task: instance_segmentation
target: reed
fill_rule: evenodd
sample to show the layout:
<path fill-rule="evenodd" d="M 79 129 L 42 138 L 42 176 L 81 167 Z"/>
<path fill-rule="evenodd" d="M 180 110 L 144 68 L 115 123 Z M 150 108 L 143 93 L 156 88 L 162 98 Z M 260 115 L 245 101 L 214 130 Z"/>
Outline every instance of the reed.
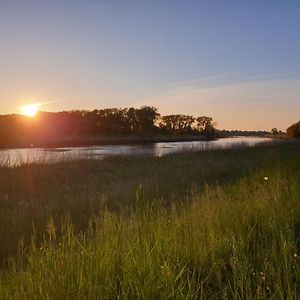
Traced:
<path fill-rule="evenodd" d="M 0 168 L 0 212 L 1 256 L 3 263 L 0 280 L 0 299 L 213 299 L 296 299 L 300 297 L 300 171 L 299 144 L 244 149 L 231 149 L 206 152 L 170 155 L 162 158 L 140 157 L 116 158 L 63 162 L 51 164 L 30 164 L 14 168 L 4 167 Z"/>

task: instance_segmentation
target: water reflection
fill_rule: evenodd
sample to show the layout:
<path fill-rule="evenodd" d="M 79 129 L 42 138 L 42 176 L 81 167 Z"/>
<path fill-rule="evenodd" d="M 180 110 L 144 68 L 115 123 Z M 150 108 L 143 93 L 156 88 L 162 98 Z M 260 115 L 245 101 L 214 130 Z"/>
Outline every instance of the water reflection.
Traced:
<path fill-rule="evenodd" d="M 189 151 L 214 150 L 237 146 L 241 146 L 252 147 L 258 144 L 273 141 L 269 138 L 249 137 L 238 137 L 234 138 L 226 138 L 213 141 L 176 142 L 166 142 L 143 145 L 111 145 L 88 147 L 68 148 L 46 149 L 39 148 L 21 149 L 16 149 L 0 150 L 0 165 L 14 166 L 28 163 L 53 162 L 70 159 L 91 158 L 101 159 L 108 156 L 131 155 L 148 155 L 160 157 L 168 154 Z"/>

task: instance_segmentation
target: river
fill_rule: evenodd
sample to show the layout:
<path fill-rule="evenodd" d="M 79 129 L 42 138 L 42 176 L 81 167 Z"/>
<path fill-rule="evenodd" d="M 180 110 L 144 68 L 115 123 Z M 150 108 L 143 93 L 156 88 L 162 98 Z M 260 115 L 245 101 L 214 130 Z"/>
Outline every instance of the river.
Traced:
<path fill-rule="evenodd" d="M 84 147 L 71 147 L 50 149 L 40 148 L 18 149 L 8 149 L 0 150 L 0 165 L 13 166 L 17 166 L 29 163 L 47 163 L 71 159 L 93 158 L 100 159 L 108 156 L 133 155 L 148 155 L 158 157 L 173 153 L 192 151 L 214 150 L 235 147 L 252 147 L 264 143 L 274 141 L 270 138 L 258 137 L 234 137 L 230 138 L 223 138 L 212 141 L 167 142 L 163 142 L 150 144 L 136 145 L 111 145 Z"/>

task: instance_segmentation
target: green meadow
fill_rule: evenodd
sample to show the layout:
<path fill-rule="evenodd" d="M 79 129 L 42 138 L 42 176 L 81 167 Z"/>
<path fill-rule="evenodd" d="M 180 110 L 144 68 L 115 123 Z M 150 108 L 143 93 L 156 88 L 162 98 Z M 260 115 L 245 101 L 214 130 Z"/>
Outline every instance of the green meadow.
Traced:
<path fill-rule="evenodd" d="M 214 299 L 300 299 L 300 143 L 244 148 L 174 154 L 158 158 L 143 156 L 109 158 L 102 160 L 88 160 L 30 164 L 17 167 L 0 167 L 0 299 Z"/>

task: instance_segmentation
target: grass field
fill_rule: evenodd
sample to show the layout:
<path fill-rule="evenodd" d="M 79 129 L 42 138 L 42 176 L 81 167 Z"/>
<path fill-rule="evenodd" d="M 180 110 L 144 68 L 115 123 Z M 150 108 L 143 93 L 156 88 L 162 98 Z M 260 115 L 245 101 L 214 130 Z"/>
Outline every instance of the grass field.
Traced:
<path fill-rule="evenodd" d="M 2 266 L 0 273 L 0 299 L 300 299 L 300 144 L 292 144 L 242 149 L 232 149 L 209 152 L 175 154 L 160 158 L 144 157 L 128 157 L 112 158 L 101 161 L 86 160 L 47 164 L 32 164 L 14 168 L 0 167 L 0 255 Z"/>

